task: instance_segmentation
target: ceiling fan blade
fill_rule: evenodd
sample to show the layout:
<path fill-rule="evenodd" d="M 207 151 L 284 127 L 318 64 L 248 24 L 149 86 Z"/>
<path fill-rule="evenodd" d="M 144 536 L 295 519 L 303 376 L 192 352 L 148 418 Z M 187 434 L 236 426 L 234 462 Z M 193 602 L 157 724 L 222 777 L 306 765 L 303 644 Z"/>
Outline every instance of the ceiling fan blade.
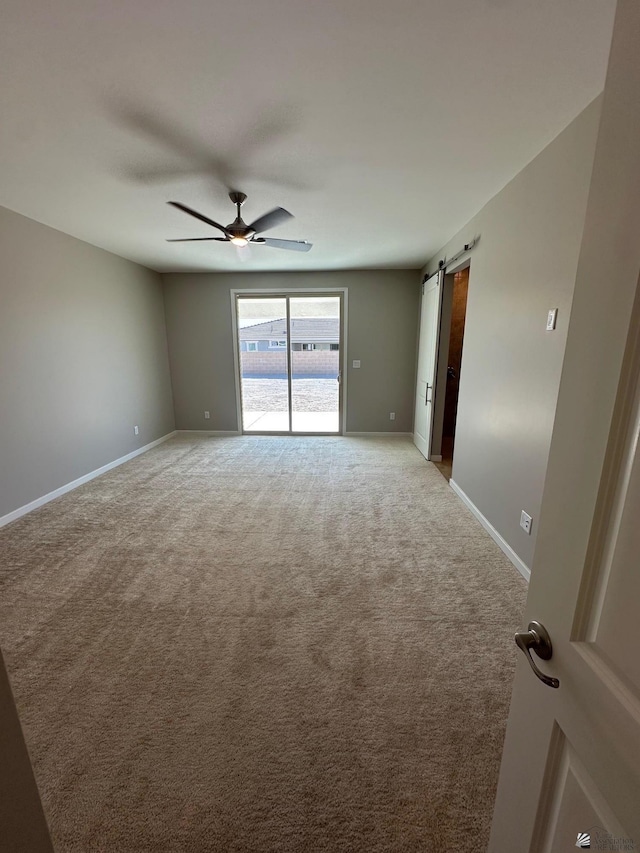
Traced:
<path fill-rule="evenodd" d="M 260 233 L 270 229 L 293 217 L 293 215 L 283 208 L 279 207 L 267 213 L 250 224 L 248 227 L 256 233 Z"/>
<path fill-rule="evenodd" d="M 189 242 L 204 241 L 208 241 L 231 242 L 226 238 L 220 238 L 211 237 L 207 238 L 177 238 L 167 239 L 166 242 Z"/>
<path fill-rule="evenodd" d="M 169 201 L 168 204 L 173 206 L 211 226 L 216 228 L 223 232 L 226 236 L 226 229 L 225 227 L 194 210 L 176 201 Z"/>
<path fill-rule="evenodd" d="M 259 242 L 271 247 L 301 252 L 308 252 L 312 248 L 313 244 L 307 241 L 302 241 L 284 240 L 272 238 L 263 238 L 258 241 L 251 241 L 254 242 Z"/>

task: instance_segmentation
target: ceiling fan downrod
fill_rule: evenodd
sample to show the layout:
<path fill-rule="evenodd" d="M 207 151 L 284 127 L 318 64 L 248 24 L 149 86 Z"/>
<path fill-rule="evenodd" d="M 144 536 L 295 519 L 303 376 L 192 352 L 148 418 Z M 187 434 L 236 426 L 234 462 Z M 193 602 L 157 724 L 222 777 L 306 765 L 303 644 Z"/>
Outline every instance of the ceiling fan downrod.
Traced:
<path fill-rule="evenodd" d="M 243 221 L 241 214 L 241 208 L 247 197 L 244 193 L 236 191 L 230 191 L 229 196 L 230 200 L 236 205 L 237 213 L 236 219 L 226 227 L 227 234 L 232 242 L 241 247 L 247 244 L 255 234 L 255 231 Z"/>

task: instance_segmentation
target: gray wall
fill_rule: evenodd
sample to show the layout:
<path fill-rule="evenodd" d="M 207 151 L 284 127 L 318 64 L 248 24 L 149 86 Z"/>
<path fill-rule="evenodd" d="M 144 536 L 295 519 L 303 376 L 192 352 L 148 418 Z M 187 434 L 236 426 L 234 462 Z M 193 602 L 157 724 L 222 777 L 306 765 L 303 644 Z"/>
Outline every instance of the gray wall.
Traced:
<path fill-rule="evenodd" d="M 0 517 L 171 431 L 174 426 L 161 281 L 158 274 L 7 210 L 0 207 Z M 134 436 L 133 425 L 139 425 L 140 436 Z"/>
<path fill-rule="evenodd" d="M 357 432 L 412 432 L 419 280 L 419 272 L 407 270 L 304 273 L 164 274 L 166 317 L 177 429 L 238 430 L 235 389 L 230 290 L 234 288 L 294 288 L 298 289 L 348 287 L 348 333 L 347 430 Z M 352 369 L 351 361 L 361 359 L 361 369 Z M 211 411 L 211 420 L 204 420 L 204 410 Z M 396 421 L 389 421 L 390 411 L 396 412 Z"/>
<path fill-rule="evenodd" d="M 600 113 L 600 99 L 596 100 L 469 222 L 428 264 L 429 271 L 436 270 L 438 258 L 452 255 L 474 236 L 481 236 L 477 247 L 472 251 L 453 472 L 453 479 L 527 566 L 531 567 L 560 377 Z M 534 517 L 532 536 L 519 528 L 520 509 L 524 509 Z M 547 312 L 554 307 L 559 309 L 556 332 L 545 332 Z"/>

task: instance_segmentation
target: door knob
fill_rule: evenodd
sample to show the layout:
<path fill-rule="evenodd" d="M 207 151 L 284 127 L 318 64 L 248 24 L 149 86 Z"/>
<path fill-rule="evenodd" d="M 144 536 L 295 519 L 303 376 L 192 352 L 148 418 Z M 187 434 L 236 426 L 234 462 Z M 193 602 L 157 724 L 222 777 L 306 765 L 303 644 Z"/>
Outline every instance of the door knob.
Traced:
<path fill-rule="evenodd" d="M 546 675 L 538 668 L 531 655 L 531 649 L 543 660 L 549 660 L 552 656 L 552 645 L 550 637 L 543 625 L 536 621 L 531 621 L 528 626 L 528 631 L 524 632 L 517 632 L 515 635 L 515 641 L 519 648 L 524 652 L 527 657 L 531 667 L 538 678 L 547 685 L 553 688 L 559 688 L 559 680 Z"/>

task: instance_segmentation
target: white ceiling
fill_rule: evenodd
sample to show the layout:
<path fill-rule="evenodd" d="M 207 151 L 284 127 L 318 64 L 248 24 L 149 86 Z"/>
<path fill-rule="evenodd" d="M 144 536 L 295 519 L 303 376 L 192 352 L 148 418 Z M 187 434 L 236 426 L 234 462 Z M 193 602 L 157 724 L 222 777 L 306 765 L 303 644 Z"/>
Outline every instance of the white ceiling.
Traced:
<path fill-rule="evenodd" d="M 0 204 L 67 233 L 158 270 L 294 270 L 420 266 L 599 93 L 603 88 L 615 0 L 227 0 L 3 0 L 0 24 Z M 164 238 L 212 236 L 218 233 L 165 204 L 175 199 L 227 224 L 235 214 L 224 184 L 249 194 L 243 211 L 248 222 L 275 206 L 287 207 L 297 218 L 271 231 L 270 236 L 314 242 L 308 255 L 252 246 L 250 260 L 240 260 L 234 246 L 216 243 L 168 244 Z"/>

